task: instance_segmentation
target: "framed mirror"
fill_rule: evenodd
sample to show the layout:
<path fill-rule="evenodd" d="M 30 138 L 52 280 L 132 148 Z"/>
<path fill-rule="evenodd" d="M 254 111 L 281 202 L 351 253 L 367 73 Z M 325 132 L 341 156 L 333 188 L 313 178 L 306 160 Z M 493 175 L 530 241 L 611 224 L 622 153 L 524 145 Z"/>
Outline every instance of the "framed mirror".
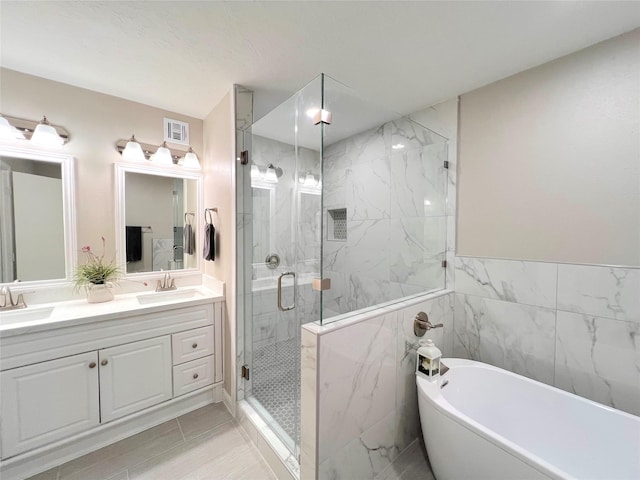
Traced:
<path fill-rule="evenodd" d="M 37 285 L 72 281 L 77 259 L 73 166 L 73 156 L 53 153 L 30 147 L 0 145 L 0 283 L 11 283 L 16 281 Z"/>
<path fill-rule="evenodd" d="M 199 269 L 200 248 L 203 224 L 202 219 L 202 177 L 200 173 L 147 165 L 136 165 L 117 163 L 116 168 L 116 223 L 117 263 L 124 266 L 127 275 L 164 271 L 191 271 Z M 191 230 L 192 242 L 185 235 L 185 230 Z"/>

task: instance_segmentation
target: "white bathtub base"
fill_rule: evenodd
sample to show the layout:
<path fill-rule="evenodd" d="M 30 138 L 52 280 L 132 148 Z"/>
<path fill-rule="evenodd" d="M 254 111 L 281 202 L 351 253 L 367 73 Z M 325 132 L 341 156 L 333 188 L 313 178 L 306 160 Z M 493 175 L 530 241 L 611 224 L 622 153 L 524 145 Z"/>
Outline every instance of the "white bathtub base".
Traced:
<path fill-rule="evenodd" d="M 443 414 L 425 404 L 426 400 L 419 398 L 419 404 L 421 424 L 429 458 L 433 472 L 438 480 L 459 480 L 463 479 L 486 480 L 512 480 L 519 479 L 536 480 L 541 479 L 545 480 L 563 478 L 557 476 L 547 475 L 508 452 L 497 446 Z M 496 472 L 500 472 L 498 477 Z"/>
<path fill-rule="evenodd" d="M 416 377 L 421 424 L 429 458 L 435 474 L 439 480 L 484 479 L 488 480 L 547 479 L 640 480 L 640 418 L 614 409 L 502 369 L 478 362 L 460 359 L 445 359 L 443 363 L 451 368 L 447 373 L 433 382 L 419 372 Z"/>

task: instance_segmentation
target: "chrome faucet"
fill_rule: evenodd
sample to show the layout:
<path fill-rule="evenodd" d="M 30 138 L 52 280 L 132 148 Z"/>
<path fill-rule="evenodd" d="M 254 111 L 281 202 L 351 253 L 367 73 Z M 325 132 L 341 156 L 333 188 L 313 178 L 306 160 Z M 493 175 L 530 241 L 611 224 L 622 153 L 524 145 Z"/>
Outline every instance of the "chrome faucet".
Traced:
<path fill-rule="evenodd" d="M 27 306 L 22 293 L 18 294 L 16 301 L 14 302 L 11 290 L 8 286 L 3 286 L 0 290 L 0 311 L 19 309 L 26 308 Z"/>
<path fill-rule="evenodd" d="M 176 290 L 177 288 L 175 284 L 175 279 L 171 278 L 169 273 L 165 273 L 163 279 L 157 281 L 157 285 L 155 291 L 158 292 Z"/>

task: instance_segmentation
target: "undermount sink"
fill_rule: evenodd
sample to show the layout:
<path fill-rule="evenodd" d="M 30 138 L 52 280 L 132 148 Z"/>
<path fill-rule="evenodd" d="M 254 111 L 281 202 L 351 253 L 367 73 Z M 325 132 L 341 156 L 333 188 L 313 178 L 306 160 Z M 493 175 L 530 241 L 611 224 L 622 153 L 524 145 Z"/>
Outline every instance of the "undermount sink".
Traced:
<path fill-rule="evenodd" d="M 49 318 L 54 309 L 54 306 L 47 306 L 45 307 L 27 307 L 23 309 L 10 310 L 6 311 L 0 311 L 0 325 L 4 325 L 32 321 L 43 320 Z"/>
<path fill-rule="evenodd" d="M 137 299 L 140 304 L 147 304 L 163 302 L 184 299 L 193 298 L 201 294 L 195 289 L 184 289 L 182 290 L 178 290 L 159 292 L 137 295 Z"/>

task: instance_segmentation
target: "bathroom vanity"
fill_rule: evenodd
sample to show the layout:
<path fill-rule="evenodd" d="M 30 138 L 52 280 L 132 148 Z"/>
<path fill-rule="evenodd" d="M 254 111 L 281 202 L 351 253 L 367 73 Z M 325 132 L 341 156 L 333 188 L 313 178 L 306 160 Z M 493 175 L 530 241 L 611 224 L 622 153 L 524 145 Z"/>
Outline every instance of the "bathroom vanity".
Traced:
<path fill-rule="evenodd" d="M 44 311 L 47 318 L 35 319 L 0 313 L 0 411 L 2 420 L 0 469 L 3 479 L 23 478 L 116 441 L 209 403 L 221 400 L 222 364 L 222 294 L 202 287 L 191 287 L 170 292 L 118 295 L 114 301 L 102 304 L 89 304 L 83 300 L 56 303 L 49 307 L 35 307 L 34 312 Z"/>

